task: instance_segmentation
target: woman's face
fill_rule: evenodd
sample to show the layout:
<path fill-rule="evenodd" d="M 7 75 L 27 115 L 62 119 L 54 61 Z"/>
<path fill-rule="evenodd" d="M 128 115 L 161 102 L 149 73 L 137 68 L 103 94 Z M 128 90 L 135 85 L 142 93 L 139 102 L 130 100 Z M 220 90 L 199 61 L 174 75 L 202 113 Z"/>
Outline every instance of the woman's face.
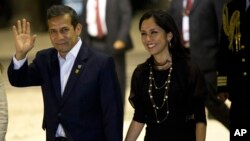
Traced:
<path fill-rule="evenodd" d="M 141 34 L 141 40 L 145 48 L 150 54 L 154 56 L 157 55 L 166 54 L 164 53 L 168 52 L 168 43 L 171 39 L 168 39 L 169 34 L 171 34 L 171 38 L 172 38 L 172 33 L 168 33 L 168 34 L 159 26 L 155 23 L 155 21 L 153 17 L 152 17 L 148 19 L 147 19 L 142 22 L 140 30 Z"/>

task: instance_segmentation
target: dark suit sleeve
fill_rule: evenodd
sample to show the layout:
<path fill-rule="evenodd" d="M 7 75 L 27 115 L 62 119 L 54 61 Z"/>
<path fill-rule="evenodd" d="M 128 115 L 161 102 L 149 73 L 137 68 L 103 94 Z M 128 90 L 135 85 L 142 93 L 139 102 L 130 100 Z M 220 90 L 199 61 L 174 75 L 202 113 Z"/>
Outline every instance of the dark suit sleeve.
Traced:
<path fill-rule="evenodd" d="M 146 117 L 145 107 L 143 103 L 143 94 L 142 89 L 146 87 L 142 85 L 144 80 L 140 77 L 144 77 L 146 75 L 142 75 L 142 68 L 138 66 L 134 71 L 132 75 L 131 83 L 131 87 L 130 92 L 129 101 L 131 105 L 134 109 L 134 113 L 133 120 L 134 120 L 141 123 L 146 123 Z"/>
<path fill-rule="evenodd" d="M 123 127 L 123 109 L 122 96 L 120 88 L 115 69 L 115 67 L 113 59 L 109 58 L 105 64 L 104 65 L 101 71 L 102 71 L 100 78 L 100 91 L 101 103 L 103 115 L 103 120 L 105 131 L 106 141 L 122 141 Z"/>
<path fill-rule="evenodd" d="M 127 38 L 129 34 L 131 22 L 132 16 L 132 11 L 131 7 L 130 2 L 129 0 L 120 0 L 118 4 L 119 4 L 120 13 L 121 21 L 119 21 L 121 25 L 120 26 L 120 27 L 117 38 L 119 41 L 119 39 L 124 41 L 127 42 L 128 42 L 128 39 Z"/>
<path fill-rule="evenodd" d="M 205 100 L 206 100 L 208 95 L 208 91 L 205 79 L 203 74 L 200 69 L 199 69 L 197 65 L 191 65 L 190 68 L 191 68 L 190 75 L 189 79 L 191 83 L 190 84 L 190 88 L 193 88 L 193 99 L 190 104 L 193 107 L 190 109 L 193 109 L 195 120 L 196 123 L 201 122 L 202 122 L 205 124 L 207 123 L 206 119 L 205 108 Z"/>
<path fill-rule="evenodd" d="M 36 58 L 29 66 L 27 60 L 20 69 L 16 70 L 14 69 L 14 65 L 13 60 L 9 66 L 8 71 L 8 75 L 9 81 L 12 86 L 21 87 L 32 86 L 36 86 L 40 85 L 41 81 L 39 73 L 39 70 L 37 66 L 36 65 Z"/>

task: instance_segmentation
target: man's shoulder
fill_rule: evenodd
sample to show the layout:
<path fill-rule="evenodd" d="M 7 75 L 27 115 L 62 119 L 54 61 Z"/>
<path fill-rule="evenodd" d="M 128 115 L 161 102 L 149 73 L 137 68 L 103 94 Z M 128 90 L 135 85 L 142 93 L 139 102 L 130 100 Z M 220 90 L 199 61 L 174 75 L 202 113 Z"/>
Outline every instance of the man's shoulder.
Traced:
<path fill-rule="evenodd" d="M 56 49 L 52 47 L 44 49 L 37 51 L 37 52 L 35 56 L 35 60 L 40 62 L 40 61 L 44 62 L 44 61 L 46 62 L 54 58 L 55 59 L 57 59 L 58 54 Z"/>
<path fill-rule="evenodd" d="M 55 48 L 51 47 L 44 49 L 38 51 L 37 54 L 38 55 L 46 55 L 53 54 L 57 54 L 57 50 Z"/>
<path fill-rule="evenodd" d="M 90 58 L 95 58 L 99 60 L 105 60 L 109 58 L 112 58 L 112 56 L 102 52 L 95 50 L 90 47 L 86 47 L 88 48 L 88 53 L 90 54 L 88 54 Z"/>

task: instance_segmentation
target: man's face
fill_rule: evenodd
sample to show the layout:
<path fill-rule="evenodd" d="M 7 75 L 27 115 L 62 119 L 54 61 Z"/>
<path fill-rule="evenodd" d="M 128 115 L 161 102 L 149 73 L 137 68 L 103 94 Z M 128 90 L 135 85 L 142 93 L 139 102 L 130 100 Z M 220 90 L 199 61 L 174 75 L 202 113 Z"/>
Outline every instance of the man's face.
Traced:
<path fill-rule="evenodd" d="M 71 23 L 71 18 L 69 14 L 66 14 L 64 15 L 52 18 L 48 20 L 48 24 L 50 39 L 52 44 L 58 51 L 61 56 L 61 57 L 65 57 L 67 54 L 74 46 L 77 42 L 81 32 L 82 28 L 81 24 L 76 24 L 78 25 L 74 28 L 72 24 Z"/>

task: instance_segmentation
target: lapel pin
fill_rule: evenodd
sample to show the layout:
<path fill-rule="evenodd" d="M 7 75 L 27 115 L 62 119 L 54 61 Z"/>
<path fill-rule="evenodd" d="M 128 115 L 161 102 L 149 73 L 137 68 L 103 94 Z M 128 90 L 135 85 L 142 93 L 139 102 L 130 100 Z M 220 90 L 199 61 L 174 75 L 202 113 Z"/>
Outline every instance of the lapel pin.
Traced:
<path fill-rule="evenodd" d="M 76 69 L 75 72 L 75 74 L 78 74 L 80 70 L 78 69 Z"/>
<path fill-rule="evenodd" d="M 82 65 L 78 65 L 77 68 L 80 69 L 81 69 Z"/>
<path fill-rule="evenodd" d="M 77 65 L 77 69 L 75 70 L 75 74 L 78 74 L 79 73 L 81 68 L 82 68 L 82 65 Z"/>

